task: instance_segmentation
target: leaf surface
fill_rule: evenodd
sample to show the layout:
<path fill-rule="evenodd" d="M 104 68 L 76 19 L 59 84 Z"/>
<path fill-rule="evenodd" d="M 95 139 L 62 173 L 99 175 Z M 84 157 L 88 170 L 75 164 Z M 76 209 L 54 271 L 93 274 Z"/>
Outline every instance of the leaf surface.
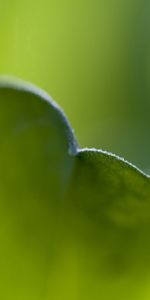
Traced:
<path fill-rule="evenodd" d="M 72 130 L 63 112 L 51 99 L 45 92 L 26 83 L 1 80 L 0 89 L 0 129 L 1 135 L 0 146 L 1 152 L 0 161 L 1 171 L 0 180 L 1 184 L 0 197 L 1 201 L 0 220 L 1 227 L 0 238 L 0 259 L 1 271 L 0 276 L 1 284 L 0 299 L 30 300 L 51 299 L 73 300 L 124 299 L 147 299 L 150 291 L 148 281 L 150 274 L 150 177 L 119 157 L 100 150 L 88 149 L 79 149 Z"/>

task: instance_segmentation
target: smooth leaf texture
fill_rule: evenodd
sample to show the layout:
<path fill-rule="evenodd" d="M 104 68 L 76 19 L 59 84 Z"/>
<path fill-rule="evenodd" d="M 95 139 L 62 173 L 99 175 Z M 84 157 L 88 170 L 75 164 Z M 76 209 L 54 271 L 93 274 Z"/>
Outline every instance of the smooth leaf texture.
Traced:
<path fill-rule="evenodd" d="M 0 299 L 31 300 L 58 300 L 139 299 L 149 299 L 150 293 L 149 281 L 150 277 L 150 178 L 135 167 L 114 155 L 99 150 L 89 149 L 79 149 L 72 130 L 64 114 L 45 92 L 30 85 L 19 81 L 1 80 L 0 89 L 0 130 L 1 134 L 0 147 L 1 151 L 0 162 L 1 169 L 0 178 L 1 187 L 0 192 L 0 201 L 1 205 L 0 216 L 0 283 Z"/>

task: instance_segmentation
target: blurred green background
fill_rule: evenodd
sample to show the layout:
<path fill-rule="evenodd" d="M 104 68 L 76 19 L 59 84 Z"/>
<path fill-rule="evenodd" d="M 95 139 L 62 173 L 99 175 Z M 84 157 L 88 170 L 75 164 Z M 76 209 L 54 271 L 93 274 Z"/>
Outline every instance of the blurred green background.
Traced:
<path fill-rule="evenodd" d="M 150 118 L 150 2 L 146 0 L 92 0 L 78 0 L 74 1 L 66 0 L 29 0 L 1 0 L 0 5 L 0 74 L 11 74 L 32 82 L 40 86 L 50 93 L 64 109 L 75 131 L 81 146 L 95 147 L 114 152 L 136 164 L 144 170 L 148 170 L 150 163 L 150 140 L 149 136 Z"/>

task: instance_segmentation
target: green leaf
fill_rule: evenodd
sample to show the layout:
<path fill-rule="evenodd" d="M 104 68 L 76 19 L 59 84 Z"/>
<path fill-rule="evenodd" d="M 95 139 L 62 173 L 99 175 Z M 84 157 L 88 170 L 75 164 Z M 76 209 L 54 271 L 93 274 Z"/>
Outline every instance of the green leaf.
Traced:
<path fill-rule="evenodd" d="M 88 149 L 79 149 L 72 130 L 63 112 L 51 99 L 46 93 L 31 85 L 19 81 L 1 80 L 0 89 L 0 127 L 1 139 L 0 144 L 1 154 L 0 163 L 1 167 L 0 180 L 1 185 L 0 194 L 1 203 L 0 218 L 0 271 L 1 288 L 0 293 L 0 299 L 30 300 L 57 299 L 65 300 L 132 299 L 148 299 L 150 292 L 148 279 L 150 274 L 150 178 L 131 164 L 116 156 L 100 150 Z"/>

